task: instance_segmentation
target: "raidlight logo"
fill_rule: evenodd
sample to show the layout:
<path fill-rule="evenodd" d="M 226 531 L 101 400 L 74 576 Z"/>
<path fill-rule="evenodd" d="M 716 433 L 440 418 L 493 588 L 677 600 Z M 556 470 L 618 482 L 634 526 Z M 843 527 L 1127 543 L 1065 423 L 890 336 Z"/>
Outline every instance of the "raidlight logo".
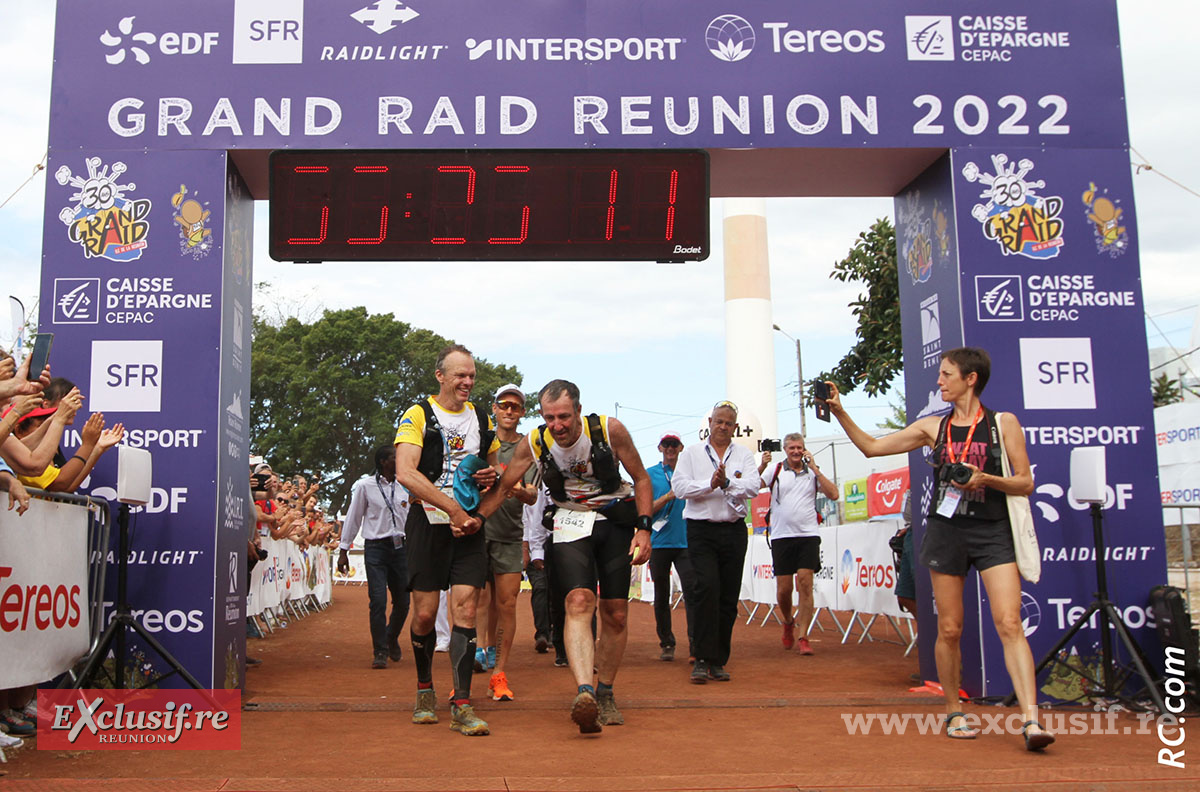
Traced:
<path fill-rule="evenodd" d="M 54 284 L 54 305 L 53 324 L 97 324 L 99 320 L 100 292 L 100 278 L 56 278 Z"/>
<path fill-rule="evenodd" d="M 978 275 L 974 277 L 977 302 L 977 317 L 979 322 L 1018 322 L 1024 320 L 1024 302 L 1021 278 L 1015 275 Z"/>
<path fill-rule="evenodd" d="M 1033 634 L 1039 628 L 1042 616 L 1039 604 L 1035 598 L 1027 592 L 1022 591 L 1020 613 L 1021 621 L 1024 634 L 1027 638 Z"/>
<path fill-rule="evenodd" d="M 94 411 L 135 412 L 159 412 L 161 408 L 163 342 L 159 340 L 93 340 L 92 345 L 92 362 L 90 384 L 90 408 Z"/>
<path fill-rule="evenodd" d="M 397 0 L 376 0 L 378 1 L 353 12 L 350 16 L 377 34 L 381 35 L 390 31 L 399 25 L 406 23 L 418 17 L 420 13 Z"/>
<path fill-rule="evenodd" d="M 927 369 L 938 365 L 942 348 L 940 326 L 940 312 L 938 295 L 934 294 L 924 300 L 920 304 L 920 311 L 922 342 L 923 368 Z"/>
<path fill-rule="evenodd" d="M 130 53 L 138 65 L 145 65 L 151 61 L 150 50 L 155 49 L 165 56 L 208 54 L 218 45 L 219 33 L 215 31 L 201 32 L 167 32 L 160 35 L 149 32 L 134 33 L 136 16 L 127 16 L 119 21 L 116 35 L 107 28 L 98 40 L 109 50 L 104 57 L 109 65 L 123 64 Z"/>
<path fill-rule="evenodd" d="M 953 23 L 951 16 L 920 16 L 905 16 L 907 58 L 911 61 L 954 61 Z"/>
<path fill-rule="evenodd" d="M 753 26 L 744 18 L 735 14 L 726 14 L 717 17 L 710 22 L 705 31 L 705 42 L 711 54 L 718 59 L 729 62 L 739 61 L 747 57 L 753 50 L 756 43 L 756 36 Z"/>
<path fill-rule="evenodd" d="M 1023 338 L 1019 341 L 1024 405 L 1026 409 L 1096 409 L 1094 373 L 1092 359 L 1091 338 Z"/>
<path fill-rule="evenodd" d="M 303 52 L 303 0 L 235 0 L 233 38 L 233 64 L 268 64 L 301 63 Z"/>

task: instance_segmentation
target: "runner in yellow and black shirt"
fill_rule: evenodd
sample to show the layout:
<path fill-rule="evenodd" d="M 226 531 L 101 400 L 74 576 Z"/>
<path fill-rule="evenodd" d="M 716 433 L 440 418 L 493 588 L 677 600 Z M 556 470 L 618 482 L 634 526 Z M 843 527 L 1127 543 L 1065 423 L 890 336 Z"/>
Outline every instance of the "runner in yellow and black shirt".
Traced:
<path fill-rule="evenodd" d="M 412 721 L 421 725 L 438 722 L 432 676 L 432 661 L 435 649 L 435 622 L 441 590 L 449 589 L 454 626 L 449 650 L 454 688 L 451 699 L 452 729 L 468 736 L 489 734 L 488 724 L 476 716 L 469 702 L 476 645 L 476 605 L 485 581 L 487 567 L 482 519 L 470 516 L 454 497 L 458 467 L 475 471 L 471 477 L 480 491 L 490 487 L 496 481 L 496 455 L 499 445 L 487 414 L 468 401 L 475 381 L 475 364 L 469 351 L 461 345 L 451 345 L 440 352 L 435 371 L 440 393 L 408 409 L 400 420 L 395 440 L 397 480 L 410 492 L 415 507 L 410 510 L 405 528 L 412 595 L 411 635 L 419 687 Z"/>

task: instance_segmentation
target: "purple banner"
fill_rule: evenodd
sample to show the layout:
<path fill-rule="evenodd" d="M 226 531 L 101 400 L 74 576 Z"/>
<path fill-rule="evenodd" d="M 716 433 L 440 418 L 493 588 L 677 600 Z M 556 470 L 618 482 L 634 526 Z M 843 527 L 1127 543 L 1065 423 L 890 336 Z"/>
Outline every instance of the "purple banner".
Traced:
<path fill-rule="evenodd" d="M 216 351 L 221 341 L 222 228 L 225 222 L 225 154 L 214 152 L 117 152 L 90 149 L 51 156 L 44 238 L 39 329 L 56 333 L 51 371 L 74 381 L 86 397 L 84 409 L 62 441 L 68 454 L 80 444 L 78 432 L 87 413 L 103 411 L 107 424 L 124 423 L 128 445 L 149 450 L 153 456 L 152 501 L 134 510 L 129 598 L 137 619 L 202 681 L 210 679 L 213 652 L 214 568 L 229 564 L 229 557 L 215 558 L 214 529 L 218 491 L 214 473 L 218 444 L 216 403 L 220 373 Z M 80 490 L 115 500 L 116 453 L 107 454 Z M 152 652 L 132 642 L 133 679 L 160 667 Z M 110 585 L 106 615 L 111 617 L 115 589 Z"/>
<path fill-rule="evenodd" d="M 1133 635 L 1157 665 L 1162 652 L 1148 609 L 1148 589 L 1165 581 L 1165 549 L 1159 491 L 1132 185 L 1126 150 L 1087 151 L 981 150 L 952 152 L 961 257 L 964 331 L 968 342 L 988 348 L 994 366 L 984 401 L 995 409 L 1014 412 L 1021 422 L 1035 476 L 1034 515 L 1042 551 L 1042 582 L 1023 586 L 1023 620 L 1035 657 L 1041 658 L 1091 601 L 1096 588 L 1092 525 L 1088 506 L 1073 499 L 1070 489 L 1069 456 L 1075 446 L 1107 446 L 1107 499 L 1104 510 L 1110 592 Z M 983 630 L 989 695 L 1009 690 L 999 641 L 990 625 Z M 1073 642 L 1083 663 L 1095 664 L 1100 634 L 1093 621 Z M 1042 692 L 1061 697 L 1072 692 L 1070 680 L 1040 678 Z"/>
<path fill-rule="evenodd" d="M 761 0 L 663 0 L 659 2 L 542 2 L 532 15 L 486 0 L 396 2 L 392 0 L 228 0 L 185 6 L 153 0 L 108 4 L 60 0 L 56 31 L 51 148 L 226 148 L 621 147 L 950 147 L 963 144 L 1118 148 L 1128 142 L 1115 0 L 1012 1 L 983 16 L 947 0 L 912 0 L 902 6 L 879 0 L 850 0 L 827 4 L 783 4 Z"/>

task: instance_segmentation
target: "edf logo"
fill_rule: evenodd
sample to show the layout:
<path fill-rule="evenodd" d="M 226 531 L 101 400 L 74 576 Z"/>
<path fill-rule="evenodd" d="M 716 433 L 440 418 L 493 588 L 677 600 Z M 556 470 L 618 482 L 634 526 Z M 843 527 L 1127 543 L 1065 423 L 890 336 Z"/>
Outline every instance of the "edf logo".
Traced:
<path fill-rule="evenodd" d="M 92 360 L 89 398 L 92 411 L 135 412 L 159 412 L 161 408 L 162 372 L 162 340 L 98 341 L 92 341 Z"/>
<path fill-rule="evenodd" d="M 1090 338 L 1020 338 L 1021 370 L 1025 409 L 1096 409 L 1095 381 Z"/>

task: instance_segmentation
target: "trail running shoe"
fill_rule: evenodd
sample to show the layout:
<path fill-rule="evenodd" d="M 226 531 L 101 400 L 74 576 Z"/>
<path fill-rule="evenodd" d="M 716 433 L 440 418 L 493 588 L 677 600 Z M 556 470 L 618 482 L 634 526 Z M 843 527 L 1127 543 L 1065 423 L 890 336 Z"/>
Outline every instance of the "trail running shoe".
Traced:
<path fill-rule="evenodd" d="M 694 664 L 690 677 L 690 681 L 694 684 L 706 684 L 709 677 L 709 667 L 706 661 L 698 659 Z"/>
<path fill-rule="evenodd" d="M 505 672 L 497 672 L 492 675 L 489 682 L 489 691 L 493 700 L 498 701 L 512 701 L 515 697 L 508 684 Z"/>
<path fill-rule="evenodd" d="M 438 717 L 436 713 L 436 695 L 433 688 L 418 689 L 412 720 L 413 724 L 434 724 L 438 722 Z"/>
<path fill-rule="evenodd" d="M 797 649 L 801 655 L 813 655 L 814 651 L 806 637 L 799 638 Z"/>
<path fill-rule="evenodd" d="M 794 622 L 792 622 L 783 624 L 782 642 L 783 647 L 788 650 L 792 649 L 795 644 L 794 626 Z"/>
<path fill-rule="evenodd" d="M 474 673 L 484 673 L 487 669 L 487 654 L 485 648 L 477 648 L 475 655 L 474 666 Z"/>
<path fill-rule="evenodd" d="M 456 731 L 466 736 L 484 736 L 490 734 L 488 724 L 477 716 L 470 704 L 458 705 L 451 704 L 451 710 L 452 718 L 450 726 L 451 730 Z"/>
<path fill-rule="evenodd" d="M 570 713 L 571 720 L 577 724 L 581 734 L 599 733 L 603 730 L 599 720 L 599 707 L 596 697 L 588 691 L 580 691 L 575 698 Z"/>
<path fill-rule="evenodd" d="M 602 726 L 609 726 L 624 725 L 624 720 L 622 714 L 615 704 L 615 699 L 612 692 L 597 692 L 597 700 L 599 712 L 598 721 Z"/>
<path fill-rule="evenodd" d="M 670 662 L 674 660 L 675 652 L 675 647 L 671 646 L 661 648 L 660 661 Z"/>
<path fill-rule="evenodd" d="M 731 676 L 728 672 L 724 670 L 723 666 L 714 664 L 710 664 L 707 671 L 708 677 L 709 679 L 720 682 L 725 682 L 730 681 Z"/>

